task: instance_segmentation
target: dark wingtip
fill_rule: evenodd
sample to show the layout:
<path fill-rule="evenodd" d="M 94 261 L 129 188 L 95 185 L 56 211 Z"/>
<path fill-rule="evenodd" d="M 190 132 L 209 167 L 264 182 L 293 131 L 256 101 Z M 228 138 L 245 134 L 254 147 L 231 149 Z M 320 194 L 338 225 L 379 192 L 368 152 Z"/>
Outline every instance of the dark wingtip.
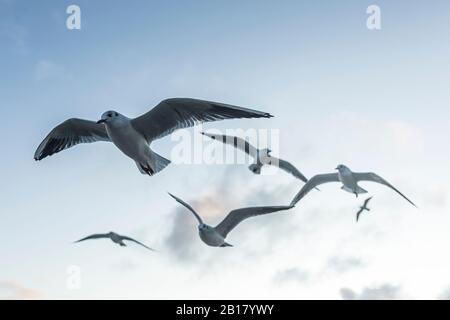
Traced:
<path fill-rule="evenodd" d="M 270 118 L 275 117 L 269 113 L 265 113 L 265 117 L 268 118 Z"/>
<path fill-rule="evenodd" d="M 173 198 L 176 199 L 176 197 L 172 194 L 170 192 L 166 192 Z"/>

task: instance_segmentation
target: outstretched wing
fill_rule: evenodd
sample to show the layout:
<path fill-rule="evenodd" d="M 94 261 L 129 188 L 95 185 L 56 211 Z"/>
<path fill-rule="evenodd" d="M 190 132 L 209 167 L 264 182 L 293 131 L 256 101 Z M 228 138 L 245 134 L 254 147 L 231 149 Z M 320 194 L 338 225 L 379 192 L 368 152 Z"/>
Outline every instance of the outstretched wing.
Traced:
<path fill-rule="evenodd" d="M 225 238 L 230 231 L 236 227 L 239 223 L 248 218 L 256 216 L 261 215 L 267 214 L 279 211 L 287 210 L 292 208 L 292 206 L 267 206 L 265 207 L 252 207 L 237 209 L 230 212 L 227 216 L 220 224 L 215 227 L 215 229 L 221 236 Z"/>
<path fill-rule="evenodd" d="M 322 184 L 333 182 L 339 182 L 339 177 L 337 173 L 332 173 L 328 174 L 323 174 L 317 175 L 308 180 L 308 181 L 303 187 L 297 194 L 291 202 L 291 205 L 295 205 L 297 203 L 308 193 L 313 189 Z"/>
<path fill-rule="evenodd" d="M 46 157 L 71 147 L 80 143 L 90 143 L 98 141 L 110 141 L 104 125 L 92 121 L 73 118 L 65 121 L 53 129 L 40 144 L 35 153 L 34 158 L 36 160 L 41 160 Z"/>
<path fill-rule="evenodd" d="M 202 122 L 208 122 L 226 119 L 239 118 L 268 118 L 273 116 L 268 113 L 226 104 L 195 99 L 185 98 L 173 98 L 164 100 L 151 110 L 145 114 L 132 120 L 133 127 L 143 135 L 148 142 L 169 134 L 178 129 L 183 128 L 190 127 Z"/>
<path fill-rule="evenodd" d="M 416 207 L 418 207 L 410 200 L 398 190 L 388 182 L 384 179 L 378 175 L 374 173 L 354 173 L 354 176 L 357 181 L 370 181 L 382 184 L 390 188 L 396 192 L 411 204 Z"/>
<path fill-rule="evenodd" d="M 110 238 L 108 234 L 95 234 L 88 236 L 77 241 L 74 242 L 76 243 L 87 240 L 96 239 L 106 238 Z"/>
<path fill-rule="evenodd" d="M 357 213 L 356 216 L 356 222 L 358 222 L 360 215 L 360 214 L 365 210 L 361 208 Z"/>
<path fill-rule="evenodd" d="M 155 250 L 134 239 L 126 236 L 121 236 L 122 239 L 125 240 L 131 241 L 142 246 L 151 251 L 155 251 Z"/>
<path fill-rule="evenodd" d="M 179 198 L 169 193 L 169 195 L 175 199 L 178 202 L 184 206 L 193 213 L 196 218 L 200 224 L 203 224 L 203 221 L 198 213 L 188 204 Z"/>
<path fill-rule="evenodd" d="M 289 162 L 284 160 L 272 157 L 269 158 L 271 166 L 272 165 L 277 165 L 278 163 L 278 167 L 286 172 L 291 174 L 295 177 L 301 180 L 306 183 L 308 180 L 296 167 Z"/>
<path fill-rule="evenodd" d="M 367 198 L 364 202 L 363 207 L 366 208 L 367 208 L 367 206 L 370 201 L 373 197 L 371 197 Z"/>
<path fill-rule="evenodd" d="M 233 136 L 222 135 L 218 134 L 214 134 L 206 133 L 202 132 L 202 134 L 211 138 L 212 139 L 217 140 L 223 143 L 231 145 L 255 158 L 257 157 L 257 149 L 247 141 L 241 138 Z"/>

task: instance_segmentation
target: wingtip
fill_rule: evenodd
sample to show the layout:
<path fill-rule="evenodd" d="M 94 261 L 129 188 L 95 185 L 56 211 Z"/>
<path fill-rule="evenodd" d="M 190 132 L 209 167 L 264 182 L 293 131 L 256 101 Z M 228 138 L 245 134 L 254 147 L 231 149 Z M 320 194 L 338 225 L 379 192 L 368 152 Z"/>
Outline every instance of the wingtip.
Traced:
<path fill-rule="evenodd" d="M 177 197 L 169 192 L 167 192 L 173 199 L 177 200 Z"/>
<path fill-rule="evenodd" d="M 271 115 L 273 114 L 267 113 L 266 112 L 265 117 L 269 118 L 273 118 L 275 116 Z"/>

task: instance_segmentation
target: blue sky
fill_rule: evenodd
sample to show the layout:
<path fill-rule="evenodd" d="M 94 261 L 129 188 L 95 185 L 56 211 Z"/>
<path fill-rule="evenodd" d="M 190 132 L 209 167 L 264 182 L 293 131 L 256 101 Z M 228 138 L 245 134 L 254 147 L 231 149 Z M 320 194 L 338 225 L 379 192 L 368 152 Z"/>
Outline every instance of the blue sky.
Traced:
<path fill-rule="evenodd" d="M 352 1 L 243 1 L 43 1 L 39 2 L 0 0 L 0 104 L 2 109 L 0 185 L 2 217 L 0 251 L 3 256 L 0 268 L 0 297 L 13 295 L 20 288 L 26 288 L 45 298 L 215 298 L 219 297 L 258 298 L 340 298 L 343 287 L 361 294 L 372 288 L 388 288 L 394 295 L 436 299 L 450 284 L 443 269 L 450 267 L 450 260 L 442 255 L 448 237 L 446 232 L 449 191 L 445 174 L 450 155 L 442 140 L 449 136 L 448 121 L 450 43 L 444 39 L 450 28 L 449 1 Z M 268 217 L 237 229 L 230 240 L 238 249 L 225 253 L 204 246 L 196 236 L 196 229 L 166 194 L 167 190 L 207 208 L 217 192 L 226 194 L 212 203 L 225 211 L 211 213 L 212 223 L 237 206 L 288 203 L 301 184 L 282 173 L 275 176 L 252 176 L 244 165 L 172 165 L 153 178 L 141 176 L 132 162 L 107 143 L 75 147 L 38 163 L 33 161 L 33 151 L 52 127 L 70 117 L 98 119 L 105 110 L 116 109 L 129 116 L 141 115 L 164 98 L 180 96 L 202 98 L 256 108 L 276 115 L 272 120 L 241 120 L 207 124 L 204 128 L 271 128 L 280 130 L 280 153 L 307 175 L 330 171 L 341 161 L 359 171 L 372 170 L 379 172 L 420 205 L 417 213 L 384 187 L 368 185 L 379 200 L 379 211 L 355 227 L 352 210 L 360 203 L 331 184 L 305 202 L 291 218 Z M 121 249 L 105 241 L 74 246 L 71 242 L 88 234 L 111 230 L 137 237 L 162 251 L 158 256 L 134 248 Z M 193 243 L 183 254 L 171 247 L 178 222 L 186 223 Z M 82 8 L 82 30 L 68 31 L 65 25 L 67 6 L 74 3 Z M 83 269 L 83 288 L 75 291 L 66 290 L 66 268 L 73 264 Z M 381 6 L 382 30 L 372 32 L 366 28 L 366 7 L 372 3 Z M 155 151 L 169 158 L 174 142 L 168 136 L 154 144 Z M 205 272 L 205 265 L 217 260 L 227 265 L 218 281 L 214 269 Z M 237 292 L 229 284 L 232 275 L 248 283 L 247 289 Z M 348 262 L 353 269 L 347 272 L 331 271 L 335 260 Z M 286 231 L 287 239 L 274 240 L 266 251 L 261 247 L 281 230 Z M 222 292 L 209 292 L 217 280 L 223 287 Z M 262 189 L 273 196 L 255 197 Z M 265 266 L 254 274 L 254 266 Z"/>

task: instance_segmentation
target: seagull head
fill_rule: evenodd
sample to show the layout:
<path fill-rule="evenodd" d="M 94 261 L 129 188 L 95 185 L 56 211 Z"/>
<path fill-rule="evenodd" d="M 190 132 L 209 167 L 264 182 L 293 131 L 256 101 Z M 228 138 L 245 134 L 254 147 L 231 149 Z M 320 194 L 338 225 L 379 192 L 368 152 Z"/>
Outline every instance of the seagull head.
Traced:
<path fill-rule="evenodd" d="M 202 223 L 198 225 L 199 232 L 200 231 L 205 231 L 209 228 L 208 227 L 206 224 Z"/>
<path fill-rule="evenodd" d="M 123 116 L 119 113 L 115 111 L 111 110 L 103 113 L 100 120 L 97 121 L 97 124 L 104 123 L 106 124 L 109 123 L 113 122 L 119 119 L 123 118 Z"/>
<path fill-rule="evenodd" d="M 341 164 L 339 165 L 335 168 L 335 169 L 339 171 L 340 172 L 350 171 L 350 169 L 346 166 L 342 164 Z"/>

